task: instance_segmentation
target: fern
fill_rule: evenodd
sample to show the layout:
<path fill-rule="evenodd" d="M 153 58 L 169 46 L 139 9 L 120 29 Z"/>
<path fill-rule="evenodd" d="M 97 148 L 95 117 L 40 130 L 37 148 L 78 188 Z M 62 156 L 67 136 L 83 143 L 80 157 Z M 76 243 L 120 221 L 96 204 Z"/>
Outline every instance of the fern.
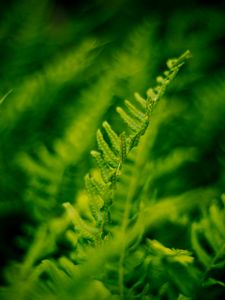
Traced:
<path fill-rule="evenodd" d="M 142 111 L 126 99 L 125 103 L 130 113 L 125 112 L 122 108 L 118 107 L 117 111 L 122 119 L 127 125 L 130 132 L 129 134 L 124 132 L 119 137 L 106 122 L 103 125 L 107 134 L 111 144 L 107 144 L 100 130 L 97 133 L 97 139 L 99 150 L 102 152 L 94 151 L 90 152 L 96 160 L 101 175 L 101 179 L 94 178 L 97 183 L 105 185 L 109 188 L 105 192 L 107 196 L 103 196 L 104 205 L 104 210 L 109 211 L 110 207 L 105 205 L 111 203 L 112 199 L 105 201 L 104 197 L 112 197 L 124 161 L 132 149 L 138 144 L 141 137 L 145 132 L 149 123 L 153 108 L 162 96 L 164 93 L 167 86 L 175 76 L 179 69 L 190 55 L 188 51 L 180 57 L 180 58 L 168 61 L 169 71 L 164 72 L 164 77 L 157 81 L 160 83 L 153 89 L 149 89 L 147 93 L 147 100 L 141 99 L 142 102 L 145 106 L 145 110 Z M 96 193 L 95 197 L 101 197 L 96 188 Z M 103 227 L 108 223 L 104 224 L 104 216 L 102 216 L 103 223 Z M 140 96 L 136 95 L 137 100 L 140 101 Z M 89 178 L 93 178 L 90 174 Z"/>
<path fill-rule="evenodd" d="M 60 234 L 66 229 L 71 219 L 75 227 L 75 234 L 78 235 L 78 242 L 75 249 L 76 255 L 80 255 L 79 252 L 82 253 L 82 245 L 79 241 L 86 240 L 97 245 L 105 235 L 105 227 L 109 221 L 109 214 L 115 188 L 122 165 L 128 154 L 138 143 L 140 138 L 145 132 L 147 125 L 146 121 L 149 122 L 150 115 L 155 104 L 163 94 L 166 87 L 173 78 L 179 69 L 183 64 L 184 60 L 189 57 L 189 52 L 187 52 L 177 60 L 177 63 L 169 64 L 170 70 L 166 75 L 164 79 L 156 89 L 157 90 L 155 98 L 148 97 L 146 101 L 146 111 L 137 115 L 145 114 L 144 121 L 140 119 L 140 126 L 134 131 L 131 126 L 131 134 L 127 135 L 124 131 L 119 137 L 112 129 L 109 124 L 105 122 L 104 126 L 110 140 L 112 140 L 112 147 L 108 145 L 100 131 L 97 132 L 97 141 L 101 152 L 91 151 L 96 160 L 101 174 L 100 179 L 87 175 L 86 178 L 86 185 L 89 195 L 89 204 L 92 215 L 96 223 L 96 229 L 89 225 L 80 217 L 79 212 L 68 203 L 63 204 L 66 209 L 66 214 L 62 221 L 63 226 L 59 230 L 51 229 L 53 225 L 60 221 L 54 220 L 48 223 L 46 229 L 40 227 L 39 234 L 37 234 L 32 247 L 21 267 L 20 276 L 21 279 L 25 278 L 31 271 L 34 264 L 40 257 L 44 253 L 48 253 L 54 251 L 55 241 Z M 53 230 L 53 234 L 52 239 L 49 239 L 49 246 L 43 248 L 43 238 L 45 238 L 46 230 Z M 122 228 L 125 230 L 127 225 L 126 216 L 123 222 L 125 222 Z M 112 150 L 116 148 L 118 152 Z M 127 209 L 125 205 L 125 215 Z M 130 109 L 131 104 L 128 104 Z M 124 292 L 120 291 L 121 295 Z M 24 297 L 21 294 L 21 299 Z M 135 115 L 137 114 L 135 110 Z"/>
<path fill-rule="evenodd" d="M 63 299 L 142 300 L 200 300 L 223 299 L 225 294 L 224 219 L 224 115 L 224 68 L 221 63 L 224 59 L 224 15 L 218 6 L 208 8 L 205 4 L 191 1 L 191 9 L 171 2 L 169 6 L 151 4 L 151 9 L 137 1 L 98 1 L 74 3 L 69 7 L 68 1 L 16 0 L 1 3 L 0 16 L 1 69 L 0 114 L 0 249 L 0 298 L 4 300 L 59 300 Z M 180 75 L 174 84 L 170 84 L 190 55 L 189 51 L 167 63 L 168 70 L 157 77 L 155 86 L 147 90 L 166 57 L 181 52 L 186 48 L 192 50 L 193 60 Z"/>
<path fill-rule="evenodd" d="M 157 79 L 160 85 L 153 89 L 148 90 L 148 97 L 145 104 L 145 113 L 141 111 L 134 106 L 127 99 L 125 103 L 131 115 L 129 116 L 123 109 L 118 107 L 117 110 L 123 120 L 128 126 L 132 133 L 127 138 L 125 134 L 120 135 L 121 144 L 120 151 L 120 160 L 117 161 L 116 153 L 113 152 L 104 140 L 100 131 L 97 132 L 97 140 L 99 148 L 102 152 L 103 158 L 99 152 L 92 152 L 92 154 L 95 158 L 101 174 L 103 184 L 108 184 L 109 189 L 114 189 L 115 187 L 119 171 L 122 167 L 123 162 L 129 153 L 139 142 L 140 137 L 144 134 L 147 128 L 152 111 L 155 104 L 163 94 L 166 87 L 176 74 L 179 68 L 183 63 L 183 59 L 188 58 L 190 54 L 187 52 L 177 60 L 169 61 L 167 66 L 170 68 L 170 72 L 165 72 L 166 78 Z M 131 182 L 131 186 L 129 186 L 129 191 L 124 206 L 125 211 L 123 218 L 122 230 L 125 231 L 128 224 L 128 220 L 133 190 L 134 182 Z M 119 263 L 119 286 L 121 298 L 123 300 L 123 288 L 124 284 L 123 280 L 124 274 L 123 269 L 123 265 L 125 257 L 125 248 L 123 248 Z M 108 219 L 103 215 L 102 219 L 103 223 L 102 227 L 104 228 L 105 224 Z M 113 191 L 108 190 L 106 195 L 113 195 Z M 119 140 L 113 131 L 115 140 Z M 105 207 L 105 210 L 109 211 L 110 207 Z M 111 203 L 112 199 L 106 202 Z M 95 196 L 95 197 L 99 196 L 97 192 Z M 118 212 L 114 215 L 118 217 Z M 110 131 L 109 138 L 110 140 L 111 133 Z M 91 202 L 93 201 L 91 196 Z"/>
<path fill-rule="evenodd" d="M 213 204 L 209 207 L 209 211 L 203 219 L 198 222 L 192 224 L 191 237 L 192 246 L 201 265 L 203 269 L 203 273 L 201 282 L 202 286 L 218 285 L 225 286 L 225 283 L 221 281 L 211 277 L 213 273 L 213 270 L 217 269 L 218 272 L 223 270 L 225 265 L 225 259 L 224 255 L 225 251 L 225 242 L 224 207 L 224 199 L 222 204 L 223 206 L 221 210 L 217 204 Z"/>

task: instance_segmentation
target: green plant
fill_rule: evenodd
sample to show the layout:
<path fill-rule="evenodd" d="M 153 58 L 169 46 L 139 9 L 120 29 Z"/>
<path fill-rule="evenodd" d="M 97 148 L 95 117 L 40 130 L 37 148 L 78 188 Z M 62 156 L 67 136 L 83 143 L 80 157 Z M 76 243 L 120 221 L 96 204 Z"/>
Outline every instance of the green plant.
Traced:
<path fill-rule="evenodd" d="M 97 142 L 99 150 L 90 152 L 96 161 L 98 169 L 94 169 L 85 178 L 86 187 L 88 196 L 82 193 L 82 199 L 77 204 L 63 203 L 66 213 L 56 218 L 52 218 L 39 227 L 36 233 L 23 262 L 16 267 L 16 271 L 10 271 L 8 277 L 12 285 L 2 290 L 3 297 L 11 299 L 17 292 L 17 299 L 29 299 L 43 296 L 47 299 L 72 299 L 76 294 L 76 299 L 109 299 L 113 298 L 126 299 L 139 299 L 151 297 L 158 299 L 165 297 L 169 299 L 195 297 L 204 286 L 213 285 L 225 286 L 223 282 L 207 276 L 212 268 L 224 266 L 224 224 L 217 221 L 220 211 L 215 207 L 210 210 L 209 222 L 215 222 L 215 230 L 219 233 L 217 243 L 214 243 L 215 232 L 210 230 L 210 224 L 205 223 L 207 219 L 197 224 L 193 224 L 191 236 L 193 249 L 204 266 L 203 271 L 194 265 L 194 257 L 187 250 L 176 250 L 167 248 L 157 241 L 145 240 L 145 233 L 150 226 L 159 225 L 162 218 L 165 223 L 167 218 L 173 217 L 173 222 L 179 221 L 179 214 L 193 209 L 198 205 L 194 195 L 188 194 L 190 200 L 187 204 L 187 196 L 178 197 L 171 200 L 164 200 L 157 203 L 152 203 L 143 199 L 147 178 L 139 182 L 139 175 L 148 176 L 149 167 L 144 168 L 146 140 L 141 142 L 141 137 L 146 135 L 149 140 L 147 129 L 152 117 L 153 109 L 164 93 L 166 88 L 190 54 L 186 52 L 180 58 L 167 61 L 169 69 L 162 77 L 157 77 L 158 86 L 147 90 L 147 100 L 135 93 L 136 106 L 126 99 L 125 103 L 129 113 L 118 106 L 117 111 L 123 120 L 128 126 L 128 131 L 117 135 L 108 123 L 104 121 L 103 126 L 109 140 L 108 143 L 100 130 L 97 131 Z M 198 232 L 202 226 L 209 226 L 206 237 L 215 248 L 216 254 L 211 258 L 205 254 L 198 237 Z M 57 242 L 61 239 L 69 240 L 71 245 L 67 251 L 66 256 L 61 256 L 56 260 L 43 260 L 45 256 L 53 255 L 57 250 Z M 45 157 L 45 163 L 58 163 L 53 155 L 42 152 Z M 46 176 L 44 169 L 40 166 L 39 176 Z M 86 199 L 88 206 L 82 211 L 81 207 Z M 207 198 L 216 192 L 208 191 L 205 196 Z M 28 162 L 27 158 L 20 158 L 24 165 Z M 181 162 L 185 159 L 185 155 L 181 153 Z M 172 214 L 168 217 L 168 208 Z M 121 177 L 119 185 L 117 180 Z"/>
<path fill-rule="evenodd" d="M 25 0 L 22 4 L 18 1 L 9 14 L 4 15 L 4 10 L 0 11 L 3 26 L 0 31 L 1 51 L 3 61 L 0 73 L 1 84 L 0 97 L 0 207 L 1 277 L 0 298 L 6 300 L 16 299 L 20 300 L 125 299 L 183 300 L 192 299 L 209 300 L 222 298 L 225 293 L 224 268 L 225 264 L 224 141 L 224 72 L 218 73 L 218 62 L 223 58 L 215 41 L 223 37 L 224 17 L 219 11 L 204 10 L 204 15 L 197 9 L 185 14 L 177 8 L 163 22 L 160 16 L 145 13 L 149 20 L 138 24 L 131 18 L 125 27 L 124 20 L 118 19 L 119 31 L 116 24 L 101 32 L 99 28 L 112 24 L 119 15 L 120 7 L 126 7 L 127 1 L 118 2 L 112 10 L 107 11 L 108 2 L 96 1 L 96 11 L 87 8 L 88 19 L 81 13 L 73 12 L 74 18 L 59 15 L 47 1 Z M 176 59 L 170 59 L 167 63 L 168 70 L 156 79 L 156 86 L 147 89 L 165 58 L 190 46 L 193 56 L 189 64 L 185 63 L 191 56 L 189 50 Z M 132 15 L 140 14 L 138 2 L 132 1 L 130 9 Z M 208 22 L 210 18 L 218 20 L 214 23 Z M 57 17 L 62 21 L 57 27 Z M 34 13 L 34 4 L 39 8 Z M 147 90 L 146 97 L 140 96 Z"/>

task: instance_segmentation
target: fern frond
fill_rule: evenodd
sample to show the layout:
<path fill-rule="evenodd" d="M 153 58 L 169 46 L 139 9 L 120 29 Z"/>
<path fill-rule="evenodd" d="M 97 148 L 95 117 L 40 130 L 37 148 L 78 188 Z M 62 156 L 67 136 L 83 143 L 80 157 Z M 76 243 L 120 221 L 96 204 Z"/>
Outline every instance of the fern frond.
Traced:
<path fill-rule="evenodd" d="M 192 247 L 196 254 L 199 261 L 202 265 L 204 269 L 203 284 L 209 280 L 210 273 L 213 269 L 217 269 L 218 271 L 222 268 L 223 269 L 225 265 L 225 213 L 224 206 L 221 210 L 216 204 L 212 204 L 209 209 L 209 212 L 198 222 L 192 224 L 191 237 Z"/>
<path fill-rule="evenodd" d="M 85 178 L 85 185 L 89 195 L 89 203 L 91 211 L 91 212 L 97 223 L 97 227 L 99 224 L 100 226 L 102 221 L 100 211 L 104 203 L 100 196 L 99 190 L 101 190 L 101 186 L 100 189 L 94 181 L 93 183 L 92 177 L 91 179 L 89 175 L 86 175 Z"/>
<path fill-rule="evenodd" d="M 103 126 L 109 138 L 113 149 L 118 153 L 120 152 L 120 141 L 119 137 L 111 127 L 109 123 L 106 120 L 104 123 L 103 121 Z"/>
<path fill-rule="evenodd" d="M 102 156 L 100 152 L 92 150 L 91 153 L 92 156 L 94 157 L 99 168 L 102 176 L 103 181 L 106 183 L 108 183 L 110 180 L 113 174 L 113 170 L 109 167 L 107 163 Z"/>
<path fill-rule="evenodd" d="M 124 131 L 120 136 L 120 147 L 121 159 L 122 163 L 126 158 L 127 154 L 127 143 L 126 134 Z"/>
<path fill-rule="evenodd" d="M 135 107 L 129 100 L 125 100 L 124 102 L 128 109 L 131 114 L 132 115 L 136 118 L 141 121 L 145 118 L 145 114 Z"/>
<path fill-rule="evenodd" d="M 4 114 L 0 121 L 1 127 L 5 123 L 10 124 L 15 126 L 17 122 L 21 117 L 23 113 L 30 109 L 32 103 L 32 108 L 35 102 L 36 105 L 34 107 L 39 109 L 43 109 L 43 105 L 42 101 L 44 101 L 46 110 L 49 108 L 56 92 L 56 86 L 58 91 L 64 86 L 66 81 L 72 80 L 80 71 L 86 68 L 88 61 L 88 57 L 90 60 L 90 51 L 97 47 L 93 40 L 89 40 L 80 45 L 79 49 L 75 49 L 56 62 L 49 64 L 44 71 L 40 71 L 40 72 L 28 78 L 18 89 L 16 93 L 15 92 L 9 104 L 4 106 Z M 48 97 L 48 102 L 46 102 L 46 88 L 48 88 L 48 94 L 52 93 L 52 97 Z"/>
<path fill-rule="evenodd" d="M 198 286 L 198 276 L 201 274 L 194 267 L 194 259 L 189 251 L 177 249 L 171 249 L 164 246 L 157 241 L 148 241 L 149 250 L 152 255 L 153 262 L 150 267 L 154 268 L 151 273 L 153 282 L 156 280 L 161 280 L 164 284 L 167 283 L 167 289 L 163 291 L 164 296 L 168 295 L 170 300 L 170 293 L 177 295 L 181 294 L 185 296 L 192 296 L 196 290 Z M 158 276 L 154 278 L 154 274 L 153 271 L 158 271 Z"/>
<path fill-rule="evenodd" d="M 142 135 L 144 135 L 149 123 L 149 119 L 155 104 L 164 93 L 167 86 L 175 76 L 182 65 L 183 65 L 184 61 L 190 57 L 190 52 L 188 51 L 178 59 L 168 63 L 170 69 L 158 82 L 159 84 L 153 89 L 148 90 L 147 95 L 148 95 L 147 100 L 143 100 L 139 95 L 135 94 L 136 99 L 143 105 L 145 102 L 145 112 L 142 111 L 135 107 L 132 103 L 125 99 L 125 104 L 128 108 L 130 115 L 121 107 L 117 107 L 116 109 L 122 119 L 128 126 L 132 130 L 132 134 L 126 136 L 125 132 L 120 135 L 120 147 L 118 147 L 118 137 L 108 124 L 105 121 L 103 126 L 106 130 L 110 140 L 114 146 L 115 152 L 111 150 L 110 146 L 106 143 L 100 130 L 97 133 L 97 140 L 99 148 L 103 153 L 103 157 L 98 151 L 92 151 L 91 154 L 95 158 L 101 173 L 103 181 L 107 183 L 111 182 L 111 189 L 115 188 L 116 181 L 123 163 L 129 152 L 136 146 L 137 146 Z M 152 91 L 154 91 L 154 96 L 153 98 Z M 109 166 L 111 164 L 115 169 Z M 118 149 L 120 154 L 118 157 Z"/>
<path fill-rule="evenodd" d="M 105 130 L 111 144 L 108 144 L 101 131 L 97 132 L 98 151 L 91 151 L 91 155 L 95 158 L 101 176 L 86 176 L 86 186 L 89 197 L 89 205 L 95 224 L 83 219 L 79 211 L 76 207 L 67 202 L 63 204 L 66 212 L 62 219 L 64 222 L 62 229 L 48 228 L 42 232 L 42 236 L 37 239 L 35 247 L 31 247 L 30 254 L 25 262 L 26 270 L 23 277 L 26 278 L 38 260 L 45 244 L 46 234 L 49 230 L 53 232 L 47 254 L 55 247 L 56 236 L 67 230 L 70 223 L 74 226 L 73 231 L 78 237 L 77 241 L 72 236 L 73 242 L 73 248 L 69 255 L 71 259 L 79 263 L 84 262 L 79 269 L 79 277 L 76 271 L 73 273 L 72 266 L 69 271 L 73 280 L 65 280 L 66 290 L 70 290 L 74 297 L 79 296 L 81 288 L 89 286 L 89 278 L 96 274 L 99 274 L 99 267 L 103 266 L 107 259 L 111 258 L 116 254 L 119 258 L 119 274 L 118 278 L 119 286 L 118 293 L 123 300 L 126 290 L 124 286 L 126 274 L 124 268 L 127 255 L 127 248 L 140 233 L 140 228 L 139 217 L 135 224 L 129 228 L 132 205 L 132 200 L 137 190 L 137 177 L 133 176 L 129 186 L 129 190 L 124 202 L 124 209 L 122 212 L 122 216 L 118 223 L 122 224 L 119 231 L 115 235 L 115 239 L 104 245 L 101 240 L 109 238 L 108 231 L 105 232 L 106 227 L 110 220 L 107 216 L 110 212 L 111 207 L 119 178 L 126 162 L 131 162 L 132 155 L 131 150 L 138 145 L 141 137 L 146 131 L 153 108 L 165 91 L 167 86 L 173 78 L 183 63 L 178 59 L 178 63 L 173 65 L 167 75 L 154 90 L 156 96 L 147 96 L 146 103 L 144 111 L 140 110 L 128 101 L 125 104 L 130 112 L 128 113 L 122 108 L 118 108 L 122 118 L 128 123 L 128 127 L 131 127 L 133 133 L 125 132 L 117 136 L 108 123 L 104 123 Z M 83 148 L 80 147 L 73 157 L 68 157 L 73 151 L 82 139 L 84 134 L 91 123 L 87 116 L 82 115 L 80 120 L 73 129 L 78 129 L 75 141 L 73 138 L 74 130 L 69 130 L 65 137 L 65 140 L 58 141 L 54 146 L 56 160 L 60 159 L 55 168 L 64 172 L 65 167 L 72 161 L 76 160 Z M 56 182 L 55 176 L 49 176 L 48 169 L 55 159 L 52 159 L 49 166 L 48 153 L 44 151 L 41 156 L 45 171 L 27 160 L 27 167 L 30 163 L 30 169 L 34 169 L 37 176 L 49 178 Z M 67 277 L 63 275 L 54 267 L 47 263 L 46 268 L 53 279 L 55 288 L 62 275 L 62 282 Z M 168 213 L 168 207 L 171 208 L 171 200 L 169 203 L 159 206 L 159 213 L 155 214 L 150 223 L 160 219 L 164 213 Z M 143 217 L 143 223 L 145 228 L 149 225 L 148 214 L 154 207 L 150 207 L 148 213 L 144 212 L 140 213 L 140 217 Z M 148 287 L 144 284 L 146 278 L 142 278 L 136 282 L 135 289 L 144 286 L 148 291 Z M 90 252 L 92 247 L 85 248 L 85 240 L 88 245 L 95 246 L 100 245 L 99 251 Z M 104 104 L 96 112 L 97 117 L 102 112 Z M 128 167 L 126 171 L 132 173 L 134 169 Z M 180 209 L 174 206 L 173 208 L 176 213 Z M 59 299 L 63 294 L 58 294 L 61 296 L 52 296 Z M 93 257 L 89 256 L 89 253 L 94 253 Z M 134 163 L 139 163 L 134 157 Z M 63 177 L 61 172 L 59 178 Z M 147 261 L 145 267 L 150 263 Z M 81 122 L 83 118 L 86 122 Z M 82 124 L 80 128 L 77 124 Z"/>
<path fill-rule="evenodd" d="M 104 138 L 100 130 L 98 130 L 97 133 L 97 141 L 99 149 L 102 151 L 104 159 L 108 162 L 107 163 L 113 167 L 117 167 L 119 161 L 117 157 L 114 153 L 110 148 L 109 146 L 104 139 Z"/>
<path fill-rule="evenodd" d="M 116 109 L 122 119 L 128 126 L 133 132 L 135 132 L 139 131 L 141 127 L 141 123 L 137 120 L 136 120 L 127 114 L 121 107 L 117 107 L 117 109 Z"/>
<path fill-rule="evenodd" d="M 137 93 L 134 93 L 134 98 L 137 102 L 138 103 L 142 106 L 141 107 L 145 109 L 146 107 L 146 99 L 142 98 L 139 93 L 135 92 Z"/>
<path fill-rule="evenodd" d="M 70 219 L 75 227 L 75 230 L 79 230 L 78 231 L 81 235 L 81 236 L 94 242 L 98 239 L 97 238 L 98 231 L 96 228 L 89 226 L 84 222 L 75 208 L 69 203 L 64 203 L 63 205 Z"/>

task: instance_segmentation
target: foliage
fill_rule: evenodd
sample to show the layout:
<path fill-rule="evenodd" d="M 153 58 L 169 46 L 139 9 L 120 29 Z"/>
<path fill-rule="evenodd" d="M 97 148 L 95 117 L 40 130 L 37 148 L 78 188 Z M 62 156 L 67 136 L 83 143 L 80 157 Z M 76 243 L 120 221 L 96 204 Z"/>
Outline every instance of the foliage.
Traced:
<path fill-rule="evenodd" d="M 193 7 L 185 10 L 176 3 L 167 8 L 168 16 L 153 2 L 150 7 L 143 1 L 97 1 L 77 2 L 71 7 L 57 1 L 23 0 L 2 4 L 0 35 L 2 65 L 0 73 L 0 191 L 1 245 L 0 299 L 36 300 L 109 299 L 172 300 L 199 299 L 209 300 L 222 298 L 225 294 L 225 190 L 225 151 L 224 141 L 225 93 L 224 68 L 221 63 L 224 59 L 224 48 L 220 43 L 224 38 L 224 14 L 217 8 L 212 9 L 190 1 Z M 167 60 L 167 71 L 161 71 L 167 57 L 178 57 Z"/>

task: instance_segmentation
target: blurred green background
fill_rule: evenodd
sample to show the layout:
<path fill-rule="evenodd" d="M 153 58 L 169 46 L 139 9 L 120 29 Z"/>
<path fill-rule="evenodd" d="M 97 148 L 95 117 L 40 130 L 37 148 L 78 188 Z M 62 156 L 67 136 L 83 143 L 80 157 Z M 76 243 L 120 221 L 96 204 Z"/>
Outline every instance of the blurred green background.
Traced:
<path fill-rule="evenodd" d="M 225 157 L 225 102 L 225 1 L 172 1 L 104 0 L 86 1 L 9 0 L 0 2 L 0 143 L 0 244 L 1 270 L 12 260 L 19 260 L 25 251 L 32 233 L 26 228 L 27 224 L 37 225 L 47 218 L 58 215 L 61 209 L 61 204 L 66 201 L 73 202 L 76 196 L 83 187 L 83 178 L 92 164 L 89 153 L 95 146 L 95 131 L 105 119 L 109 120 L 116 130 L 121 131 L 123 128 L 115 113 L 115 106 L 122 103 L 125 98 L 132 98 L 134 92 L 139 92 L 144 96 L 147 89 L 154 84 L 154 79 L 164 68 L 167 58 L 178 56 L 188 48 L 193 56 L 190 63 L 185 67 L 168 92 L 165 98 L 167 104 L 162 108 L 168 112 L 168 117 L 159 118 L 159 122 L 149 156 L 152 162 L 162 160 L 177 149 L 193 149 L 197 152 L 177 167 L 160 173 L 151 179 L 148 189 L 149 194 L 155 193 L 159 198 L 178 194 L 200 187 L 216 187 L 219 192 L 224 192 L 225 175 L 224 171 Z M 0 281 L 4 282 L 3 272 Z"/>

